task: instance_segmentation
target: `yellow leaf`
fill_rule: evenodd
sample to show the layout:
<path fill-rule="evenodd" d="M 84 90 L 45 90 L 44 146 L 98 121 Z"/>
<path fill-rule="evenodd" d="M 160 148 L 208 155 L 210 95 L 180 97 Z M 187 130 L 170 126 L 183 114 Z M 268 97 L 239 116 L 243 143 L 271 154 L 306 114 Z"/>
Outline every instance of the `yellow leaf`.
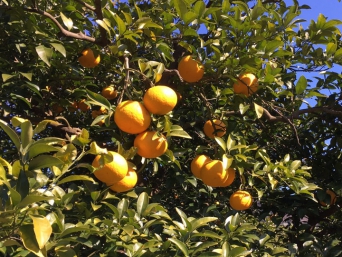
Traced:
<path fill-rule="evenodd" d="M 46 217 L 40 216 L 36 216 L 30 215 L 31 218 L 33 222 L 34 232 L 40 249 L 42 249 L 48 241 L 52 233 L 52 229 L 51 225 L 49 221 Z"/>

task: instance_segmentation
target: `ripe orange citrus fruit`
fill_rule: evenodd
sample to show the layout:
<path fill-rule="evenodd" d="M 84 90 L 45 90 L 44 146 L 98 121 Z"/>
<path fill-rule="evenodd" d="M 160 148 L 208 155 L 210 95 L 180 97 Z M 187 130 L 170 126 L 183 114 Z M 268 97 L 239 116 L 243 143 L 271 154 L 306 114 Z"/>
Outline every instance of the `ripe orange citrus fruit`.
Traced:
<path fill-rule="evenodd" d="M 55 103 L 51 106 L 53 111 L 53 112 L 58 115 L 59 114 L 64 111 L 64 108 L 57 103 Z"/>
<path fill-rule="evenodd" d="M 92 166 L 99 169 L 95 170 L 94 174 L 97 179 L 109 186 L 113 185 L 113 184 L 118 182 L 123 179 L 126 175 L 128 171 L 128 165 L 126 160 L 123 156 L 118 153 L 109 150 L 108 154 L 112 156 L 113 160 L 111 161 L 106 160 L 106 155 L 97 155 L 93 161 Z"/>
<path fill-rule="evenodd" d="M 191 55 L 186 55 L 188 56 L 183 57 L 179 63 L 178 66 L 178 71 L 184 81 L 189 82 L 197 82 L 202 79 L 202 78 L 204 74 L 204 66 L 200 63 L 197 61 L 193 59 Z"/>
<path fill-rule="evenodd" d="M 100 60 L 100 55 L 95 58 L 93 51 L 91 49 L 87 49 L 83 51 L 82 52 L 82 56 L 78 58 L 79 63 L 84 67 L 87 68 L 93 68 L 99 64 Z"/>
<path fill-rule="evenodd" d="M 190 168 L 191 168 L 191 171 L 195 177 L 200 178 L 201 178 L 200 176 L 201 172 L 200 172 L 202 167 L 212 159 L 208 156 L 204 155 L 198 155 L 192 160 Z"/>
<path fill-rule="evenodd" d="M 136 184 L 138 180 L 138 177 L 136 172 L 133 168 L 134 164 L 133 166 L 132 163 L 128 162 L 129 167 L 128 172 L 124 178 L 118 182 L 114 184 L 110 187 L 110 189 L 116 192 L 124 192 L 128 191 L 133 188 Z"/>
<path fill-rule="evenodd" d="M 227 174 L 228 176 L 226 180 L 224 182 L 222 186 L 222 187 L 226 187 L 230 186 L 233 182 L 235 178 L 235 170 L 232 168 L 228 168 L 227 170 Z"/>
<path fill-rule="evenodd" d="M 226 126 L 223 121 L 215 119 L 213 120 L 208 120 L 204 125 L 203 130 L 206 136 L 207 136 L 210 138 L 214 138 L 215 136 L 220 137 L 222 137 L 226 132 Z"/>
<path fill-rule="evenodd" d="M 330 197 L 330 205 L 334 205 L 336 201 L 337 196 L 336 196 L 335 192 L 331 191 L 333 190 L 327 189 L 326 191 L 326 195 L 327 193 Z M 321 201 L 320 200 L 320 204 L 323 206 L 327 206 L 327 204 L 325 202 Z"/>
<path fill-rule="evenodd" d="M 205 164 L 204 165 L 200 171 L 200 176 L 204 184 L 205 184 L 212 187 L 222 187 L 227 179 L 227 171 L 224 167 L 223 162 L 219 160 L 213 160 L 211 161 L 210 161 Z"/>
<path fill-rule="evenodd" d="M 106 99 L 111 100 L 116 98 L 118 94 L 118 93 L 113 86 L 108 86 L 104 88 L 103 88 L 101 92 L 102 96 L 104 96 Z"/>
<path fill-rule="evenodd" d="M 146 109 L 141 103 L 137 101 L 128 100 L 120 103 L 116 108 L 114 115 L 114 120 L 118 127 L 123 131 L 130 134 L 138 134 L 146 130 L 149 126 L 151 122 L 151 118 L 150 114 Z"/>
<path fill-rule="evenodd" d="M 102 106 L 99 110 L 93 110 L 92 113 L 92 118 L 95 118 L 99 116 L 100 115 L 107 113 L 107 112 L 106 108 Z"/>
<path fill-rule="evenodd" d="M 75 112 L 78 108 L 78 104 L 75 100 L 68 108 L 69 111 L 71 112 Z"/>
<path fill-rule="evenodd" d="M 84 102 L 87 100 L 83 99 L 80 101 L 79 101 L 77 105 L 78 105 L 78 109 L 79 109 L 83 112 L 85 112 L 89 110 L 90 108 L 91 107 Z"/>
<path fill-rule="evenodd" d="M 144 105 L 149 112 L 154 114 L 163 115 L 173 110 L 177 103 L 177 95 L 175 91 L 171 88 L 167 86 L 159 85 L 149 88 L 144 95 L 143 100 Z"/>
<path fill-rule="evenodd" d="M 168 143 L 164 135 L 156 135 L 156 131 L 145 131 L 136 136 L 135 140 L 134 141 L 134 146 L 137 147 L 137 154 L 143 157 L 148 158 L 155 158 L 160 156 L 166 152 L 168 148 Z"/>
<path fill-rule="evenodd" d="M 240 211 L 241 210 L 245 210 L 250 208 L 252 204 L 252 198 L 249 192 L 240 190 L 235 192 L 230 196 L 229 202 L 231 207 L 236 210 Z"/>
<path fill-rule="evenodd" d="M 234 83 L 233 88 L 235 93 L 238 94 L 243 94 L 247 96 L 249 96 L 257 91 L 258 87 L 258 80 L 254 74 L 249 73 L 245 73 L 241 75 L 240 75 L 237 81 Z"/>

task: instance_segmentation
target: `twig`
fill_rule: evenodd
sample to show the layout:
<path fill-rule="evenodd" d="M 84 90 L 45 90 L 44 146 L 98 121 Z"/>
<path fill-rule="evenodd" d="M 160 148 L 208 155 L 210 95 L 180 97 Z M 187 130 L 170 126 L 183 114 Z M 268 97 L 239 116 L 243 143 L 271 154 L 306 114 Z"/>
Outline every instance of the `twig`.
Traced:
<path fill-rule="evenodd" d="M 124 83 L 124 87 L 120 94 L 120 95 L 117 101 L 117 104 L 120 104 L 122 101 L 124 93 L 127 89 L 128 85 L 129 87 L 130 81 L 130 76 L 129 72 L 130 73 L 129 63 L 129 59 L 126 55 L 124 58 L 124 63 L 125 75 L 126 75 Z"/>
<path fill-rule="evenodd" d="M 94 12 L 95 12 L 96 9 L 94 9 L 96 8 L 80 0 L 74 0 L 84 6 L 88 9 Z"/>

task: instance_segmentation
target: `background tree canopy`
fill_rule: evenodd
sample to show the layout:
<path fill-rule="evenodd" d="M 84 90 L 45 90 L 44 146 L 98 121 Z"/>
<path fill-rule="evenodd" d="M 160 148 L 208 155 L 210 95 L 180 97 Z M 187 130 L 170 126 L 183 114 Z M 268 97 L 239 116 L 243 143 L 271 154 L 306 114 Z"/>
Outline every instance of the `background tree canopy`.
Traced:
<path fill-rule="evenodd" d="M 0 89 L 0 255 L 7 256 L 301 256 L 342 256 L 342 225 L 341 220 L 342 168 L 341 155 L 342 139 L 341 74 L 331 71 L 331 67 L 342 64 L 341 33 L 336 26 L 342 24 L 340 20 L 329 20 L 322 14 L 305 29 L 301 25 L 301 11 L 310 7 L 294 0 L 290 6 L 281 0 L 211 0 L 129 1 L 73 0 L 69 1 L 21 0 L 1 0 L 0 5 L 0 70 L 2 77 Z M 156 85 L 167 85 L 178 93 L 178 105 L 166 115 L 153 115 L 149 130 L 157 131 L 167 137 L 168 149 L 162 156 L 155 158 L 141 158 L 132 144 L 136 136 L 120 130 L 113 118 L 117 105 L 126 100 L 142 101 L 145 91 Z M 107 151 L 118 152 L 137 167 L 138 182 L 133 190 L 116 194 L 94 176 L 93 158 L 100 153 L 106 156 Z M 202 153 L 214 160 L 222 160 L 225 168 L 234 168 L 236 178 L 229 187 L 210 187 L 194 176 L 190 169 L 191 160 Z M 185 82 L 177 69 L 179 61 L 188 54 L 204 65 L 204 77 L 196 82 Z M 258 79 L 258 91 L 248 96 L 234 93 L 233 84 L 239 82 L 239 74 L 254 74 Z M 253 199 L 252 207 L 244 211 L 236 211 L 229 205 L 229 197 L 237 190 L 249 191 Z M 218 118 L 227 126 L 225 135 L 211 139 L 203 133 L 204 122 Z M 88 69 L 77 60 L 89 48 L 100 58 L 99 64 L 90 61 Z M 100 93 L 107 85 L 113 85 L 118 94 L 116 98 L 109 100 Z M 313 82 L 305 74 L 321 70 L 321 75 Z M 329 96 L 323 93 L 332 90 Z"/>

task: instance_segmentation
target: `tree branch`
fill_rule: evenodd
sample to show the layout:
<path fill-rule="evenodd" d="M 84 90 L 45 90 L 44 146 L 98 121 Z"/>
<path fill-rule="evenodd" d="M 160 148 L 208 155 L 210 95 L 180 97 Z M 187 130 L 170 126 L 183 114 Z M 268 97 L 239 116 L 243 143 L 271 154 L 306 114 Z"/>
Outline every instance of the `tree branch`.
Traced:
<path fill-rule="evenodd" d="M 95 12 L 96 8 L 80 0 L 74 0 L 79 3 L 88 9 L 94 12 Z"/>
<path fill-rule="evenodd" d="M 314 107 L 312 108 L 304 109 L 295 111 L 289 116 L 275 116 L 271 115 L 264 107 L 263 113 L 263 117 L 272 122 L 287 122 L 287 119 L 299 119 L 301 118 L 300 115 L 308 113 L 322 113 L 331 114 L 337 117 L 342 117 L 342 111 L 335 110 L 327 107 Z"/>
<path fill-rule="evenodd" d="M 100 46 L 105 46 L 109 44 L 111 42 L 107 39 L 107 35 L 105 34 L 105 30 L 101 27 L 99 27 L 100 33 L 101 33 L 101 37 L 97 39 L 93 37 L 88 36 L 85 34 L 81 32 L 76 33 L 66 30 L 54 16 L 47 12 L 41 10 L 37 8 L 31 9 L 33 8 L 24 8 L 25 11 L 33 13 L 36 13 L 50 19 L 59 29 L 60 31 L 64 36 L 73 38 L 89 42 L 96 44 Z M 95 15 L 96 13 L 98 19 L 102 19 L 103 18 L 102 11 L 97 9 L 95 9 Z M 101 8 L 101 4 L 100 7 Z"/>

